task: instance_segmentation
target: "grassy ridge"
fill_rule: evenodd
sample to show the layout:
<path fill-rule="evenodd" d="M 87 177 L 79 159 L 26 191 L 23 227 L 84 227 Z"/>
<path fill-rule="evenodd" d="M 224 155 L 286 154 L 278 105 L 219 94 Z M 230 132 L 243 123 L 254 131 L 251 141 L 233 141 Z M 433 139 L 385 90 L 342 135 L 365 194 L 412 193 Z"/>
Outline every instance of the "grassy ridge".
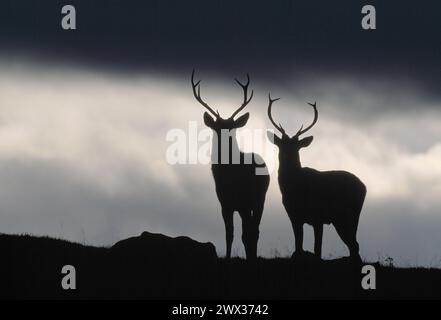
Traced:
<path fill-rule="evenodd" d="M 362 299 L 379 299 L 416 298 L 441 299 L 441 270 L 437 269 L 385 267 L 375 263 L 377 289 L 368 291 L 361 290 L 361 269 L 346 259 L 326 261 L 317 260 L 311 256 L 294 260 L 285 258 L 261 259 L 252 264 L 238 258 L 229 261 L 196 256 L 186 257 L 185 251 L 179 256 L 162 253 L 160 257 L 151 250 L 134 250 L 130 247 L 115 250 L 111 248 L 99 248 L 46 237 L 40 237 L 9 235 L 0 235 L 0 251 L 1 255 L 0 274 L 0 297 L 4 299 L 43 298 L 72 299 L 131 298 L 158 299 L 162 298 L 189 299 L 195 298 L 236 299 L 301 299 L 320 298 L 343 299 L 347 298 Z M 62 290 L 61 285 L 61 267 L 68 264 L 76 267 L 77 290 Z"/>

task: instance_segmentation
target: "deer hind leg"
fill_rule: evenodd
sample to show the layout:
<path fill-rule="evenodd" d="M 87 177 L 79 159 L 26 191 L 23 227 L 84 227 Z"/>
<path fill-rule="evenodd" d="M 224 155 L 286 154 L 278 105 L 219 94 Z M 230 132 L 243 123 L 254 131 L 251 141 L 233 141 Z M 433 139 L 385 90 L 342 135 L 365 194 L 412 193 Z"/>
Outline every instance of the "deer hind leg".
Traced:
<path fill-rule="evenodd" d="M 359 245 L 356 238 L 356 234 L 357 230 L 356 226 L 352 225 L 348 223 L 344 224 L 345 223 L 336 223 L 338 224 L 334 224 L 334 226 L 337 232 L 342 240 L 346 245 L 348 248 L 350 252 L 350 256 L 359 260 L 360 260 L 359 251 Z"/>
<path fill-rule="evenodd" d="M 353 225 L 352 225 L 349 231 L 349 245 L 348 245 L 350 252 L 350 256 L 356 260 L 357 261 L 361 262 L 361 258 L 359 252 L 359 244 L 357 240 L 357 224 Z"/>
<path fill-rule="evenodd" d="M 225 226 L 226 242 L 226 257 L 227 259 L 231 258 L 231 249 L 233 241 L 234 233 L 234 228 L 233 217 L 234 211 L 229 209 L 224 209 L 223 207 L 222 212 L 222 214 Z"/>

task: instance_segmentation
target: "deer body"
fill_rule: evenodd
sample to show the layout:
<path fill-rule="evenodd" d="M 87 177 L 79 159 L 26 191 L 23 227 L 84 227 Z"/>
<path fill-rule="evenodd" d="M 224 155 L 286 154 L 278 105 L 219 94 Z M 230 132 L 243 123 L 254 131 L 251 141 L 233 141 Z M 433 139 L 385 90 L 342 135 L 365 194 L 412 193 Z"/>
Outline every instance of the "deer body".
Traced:
<path fill-rule="evenodd" d="M 295 253 L 303 253 L 303 226 L 306 222 L 314 228 L 314 253 L 321 258 L 322 237 L 324 224 L 333 224 L 340 237 L 349 249 L 351 257 L 359 258 L 359 247 L 356 237 L 360 215 L 366 194 L 366 186 L 354 175 L 345 171 L 321 171 L 301 166 L 299 153 L 300 149 L 309 146 L 314 137 L 299 138 L 299 136 L 307 131 L 316 123 L 318 116 L 316 105 L 311 104 L 315 111 L 315 118 L 313 124 L 304 130 L 300 129 L 296 135 L 289 137 L 280 125 L 276 125 L 271 116 L 271 105 L 275 100 L 270 99 L 268 114 L 273 124 L 282 134 L 281 138 L 269 132 L 269 137 L 279 148 L 279 164 L 278 181 L 282 196 L 283 204 L 292 224 L 295 238 Z"/>
<path fill-rule="evenodd" d="M 279 184 L 282 195 L 283 204 L 291 221 L 295 233 L 296 251 L 303 252 L 302 245 L 303 241 L 302 232 L 298 229 L 305 224 L 309 224 L 314 228 L 315 240 L 314 252 L 321 257 L 321 241 L 324 224 L 333 224 L 344 243 L 348 246 L 351 256 L 358 256 L 359 247 L 356 238 L 356 234 L 360 215 L 366 193 L 366 187 L 355 175 L 345 171 L 319 171 L 309 168 L 300 168 L 286 175 L 286 170 L 279 168 Z"/>
<path fill-rule="evenodd" d="M 269 175 L 256 175 L 256 169 L 258 165 L 248 164 L 250 165 L 237 164 L 239 165 L 212 165 L 212 171 L 215 183 L 216 191 L 217 196 L 222 208 L 230 209 L 234 211 L 240 212 L 244 210 L 255 209 L 259 207 L 263 207 L 265 196 L 269 183 Z"/>
<path fill-rule="evenodd" d="M 233 240 L 234 229 L 233 220 L 234 212 L 238 212 L 242 221 L 242 241 L 244 245 L 247 259 L 254 259 L 257 255 L 257 244 L 259 236 L 259 227 L 264 207 L 265 198 L 269 183 L 269 175 L 256 175 L 256 169 L 262 167 L 261 162 L 257 163 L 254 161 L 250 164 L 245 164 L 242 162 L 239 164 L 212 164 L 212 171 L 215 183 L 216 193 L 221 206 L 223 219 L 224 219 L 226 234 L 227 257 L 231 257 L 231 247 Z"/>
<path fill-rule="evenodd" d="M 216 193 L 222 207 L 233 209 L 235 211 L 247 210 L 256 206 L 256 201 L 264 200 L 269 183 L 269 174 L 263 175 L 257 174 L 259 169 L 265 169 L 266 165 L 261 157 L 254 153 L 244 153 L 239 149 L 235 135 L 235 129 L 229 133 L 230 137 L 228 144 L 225 148 L 221 148 L 221 138 L 217 133 L 213 138 L 212 150 L 218 150 L 212 153 L 212 163 L 211 167 L 216 189 Z M 238 158 L 234 160 L 235 155 Z M 224 158 L 224 163 L 221 162 Z"/>
<path fill-rule="evenodd" d="M 215 118 L 204 112 L 204 123 L 213 130 L 212 165 L 212 173 L 214 178 L 217 197 L 221 205 L 222 215 L 225 224 L 226 244 L 226 257 L 230 258 L 234 233 L 233 212 L 238 212 L 242 221 L 242 241 L 244 245 L 247 259 L 255 259 L 257 255 L 257 246 L 259 235 L 259 227 L 264 207 L 265 198 L 269 183 L 269 174 L 262 174 L 266 169 L 266 165 L 258 155 L 242 153 L 238 146 L 235 133 L 236 129 L 244 126 L 247 122 L 249 117 L 248 112 L 237 119 L 233 119 L 250 101 L 253 95 L 248 99 L 248 91 L 249 78 L 245 85 L 236 80 L 243 89 L 244 93 L 244 100 L 241 106 L 233 114 L 230 118 L 224 119 L 204 102 L 200 96 L 200 82 L 194 83 L 194 71 L 192 77 L 193 92 L 195 97 Z"/>

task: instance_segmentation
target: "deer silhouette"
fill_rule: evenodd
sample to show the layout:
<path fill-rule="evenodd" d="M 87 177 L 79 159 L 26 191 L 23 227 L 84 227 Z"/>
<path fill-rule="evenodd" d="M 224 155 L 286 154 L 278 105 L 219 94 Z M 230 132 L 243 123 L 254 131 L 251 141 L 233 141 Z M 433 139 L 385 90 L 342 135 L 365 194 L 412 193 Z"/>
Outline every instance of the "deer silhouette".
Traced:
<path fill-rule="evenodd" d="M 360 261 L 359 246 L 356 237 L 359 219 L 366 194 L 366 188 L 362 181 L 354 175 L 345 171 L 318 171 L 314 169 L 301 166 L 299 152 L 301 148 L 308 147 L 313 140 L 313 136 L 299 138 L 315 125 L 318 119 L 318 112 L 316 104 L 307 103 L 314 108 L 314 119 L 311 125 L 303 130 L 303 125 L 292 138 L 287 135 L 281 124 L 277 125 L 273 119 L 271 113 L 272 104 L 281 98 L 272 99 L 269 94 L 268 117 L 275 128 L 282 134 L 280 138 L 271 131 L 267 132 L 269 140 L 279 148 L 279 161 L 278 180 L 284 206 L 291 221 L 295 239 L 295 251 L 293 255 L 303 253 L 303 227 L 305 223 L 311 225 L 314 231 L 314 254 L 321 258 L 323 224 L 332 224 L 340 237 L 349 249 L 351 257 Z"/>
<path fill-rule="evenodd" d="M 259 227 L 264 207 L 265 198 L 269 183 L 269 177 L 265 163 L 261 157 L 253 153 L 243 153 L 238 146 L 235 130 L 246 125 L 250 113 L 246 113 L 238 118 L 234 119 L 249 103 L 253 96 L 253 90 L 248 98 L 248 88 L 250 81 L 249 74 L 245 84 L 236 79 L 235 81 L 243 88 L 243 101 L 239 108 L 227 119 L 222 118 L 219 113 L 214 111 L 201 97 L 200 88 L 200 80 L 195 84 L 193 70 L 191 80 L 194 96 L 198 102 L 208 110 L 204 115 L 204 123 L 213 130 L 211 165 L 212 173 L 214 178 L 216 193 L 221 206 L 223 220 L 225 225 L 226 241 L 226 257 L 231 258 L 231 250 L 234 234 L 234 227 L 233 218 L 234 212 L 238 212 L 242 221 L 242 240 L 245 250 L 247 259 L 252 260 L 257 257 L 257 246 L 259 235 Z"/>

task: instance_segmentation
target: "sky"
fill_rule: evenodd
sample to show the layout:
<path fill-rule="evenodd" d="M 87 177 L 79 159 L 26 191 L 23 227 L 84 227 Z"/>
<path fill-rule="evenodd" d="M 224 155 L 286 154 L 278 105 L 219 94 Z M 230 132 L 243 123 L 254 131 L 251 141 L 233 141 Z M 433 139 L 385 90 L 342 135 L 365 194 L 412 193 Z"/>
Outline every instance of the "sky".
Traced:
<path fill-rule="evenodd" d="M 441 64 L 440 23 L 441 6 L 433 0 L 417 5 L 410 1 L 372 2 L 377 8 L 377 31 L 361 31 L 361 4 L 345 1 L 338 7 L 316 1 L 244 1 L 239 4 L 226 1 L 132 1 L 126 2 L 68 1 L 76 6 L 78 31 L 62 31 L 60 1 L 34 2 L 21 0 L 2 2 L 0 24 L 0 232 L 48 235 L 95 245 L 110 245 L 124 238 L 137 235 L 145 230 L 174 236 L 187 235 L 197 240 L 214 242 L 219 254 L 224 255 L 224 229 L 209 164 L 173 165 L 167 162 L 167 151 L 171 144 L 166 138 L 172 129 L 187 133 L 191 124 L 204 133 L 203 109 L 192 96 L 189 78 L 193 67 L 202 81 L 202 94 L 207 101 L 223 115 L 230 114 L 242 99 L 240 89 L 234 82 L 235 76 L 243 80 L 249 72 L 255 97 L 247 108 L 251 115 L 248 125 L 237 134 L 244 138 L 244 151 L 258 151 L 273 170 L 261 226 L 260 254 L 266 256 L 290 256 L 294 246 L 293 235 L 277 184 L 277 150 L 266 140 L 266 129 L 272 128 L 266 114 L 268 92 L 280 98 L 273 114 L 292 135 L 304 123 L 311 121 L 312 113 L 306 101 L 318 101 L 319 121 L 311 131 L 315 141 L 301 152 L 302 165 L 322 170 L 347 170 L 357 175 L 367 186 L 368 194 L 361 217 L 358 236 L 363 258 L 382 261 L 391 256 L 399 266 L 441 266 L 441 215 L 439 211 L 441 204 L 441 96 L 439 90 Z M 325 227 L 323 255 L 326 259 L 349 253 L 332 227 Z M 243 257 L 239 218 L 235 217 L 234 253 Z M 313 237 L 310 228 L 306 226 L 305 247 L 312 251 Z M 247 145 L 246 130 L 256 132 L 256 145 Z"/>

